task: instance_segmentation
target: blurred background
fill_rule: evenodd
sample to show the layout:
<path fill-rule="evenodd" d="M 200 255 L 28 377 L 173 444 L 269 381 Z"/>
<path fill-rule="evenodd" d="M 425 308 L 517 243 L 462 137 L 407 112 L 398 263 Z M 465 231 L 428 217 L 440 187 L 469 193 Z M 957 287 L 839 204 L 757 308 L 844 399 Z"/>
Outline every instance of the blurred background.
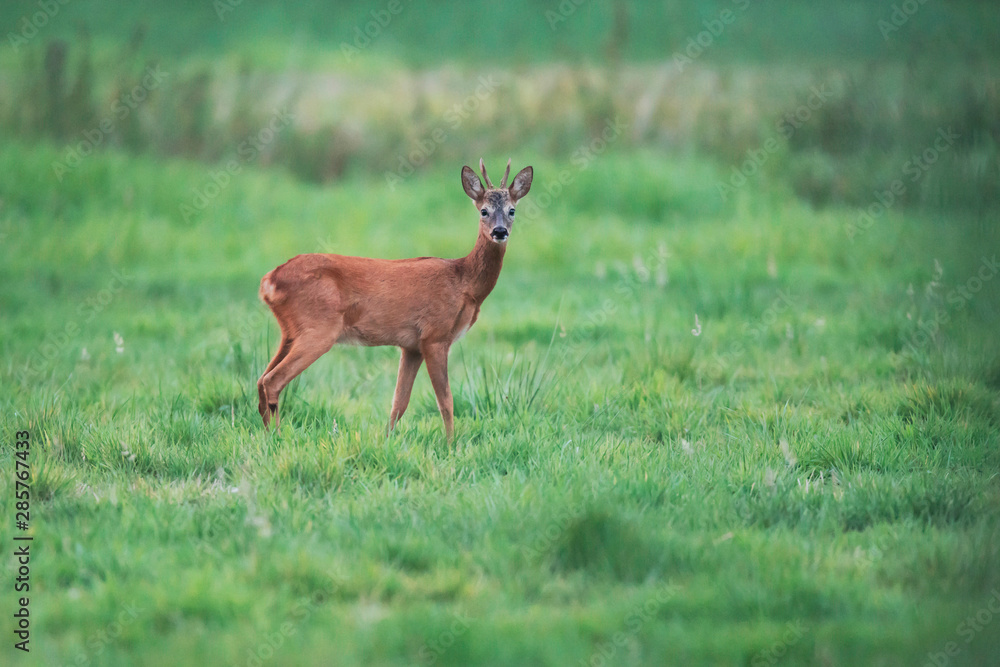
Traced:
<path fill-rule="evenodd" d="M 952 128 L 957 138 L 938 164 L 897 198 L 903 205 L 981 212 L 1000 202 L 998 57 L 1000 16 L 991 2 L 788 1 L 714 0 L 510 2 L 500 6 L 453 2 L 242 2 L 238 0 L 110 3 L 79 0 L 65 3 L 4 2 L 0 15 L 7 36 L 0 54 L 0 135 L 62 146 L 68 169 L 91 150 L 177 156 L 221 165 L 249 140 L 254 145 L 236 159 L 287 172 L 304 181 L 327 184 L 358 174 L 392 178 L 492 156 L 498 170 L 507 156 L 566 162 L 618 121 L 613 152 L 643 151 L 651 160 L 704 160 L 720 168 L 721 176 L 699 192 L 673 192 L 649 181 L 622 179 L 619 205 L 627 212 L 658 218 L 684 207 L 714 211 L 733 201 L 716 187 L 752 169 L 753 188 L 785 187 L 812 206 L 866 206 L 900 174 L 905 161 L 931 147 L 940 128 Z M 768 148 L 756 167 L 744 164 L 771 139 Z"/>

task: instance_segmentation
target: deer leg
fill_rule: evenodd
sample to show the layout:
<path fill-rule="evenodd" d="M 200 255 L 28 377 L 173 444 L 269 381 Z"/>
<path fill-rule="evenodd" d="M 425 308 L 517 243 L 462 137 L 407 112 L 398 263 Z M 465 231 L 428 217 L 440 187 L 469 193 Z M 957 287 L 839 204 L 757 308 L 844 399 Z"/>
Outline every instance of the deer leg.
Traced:
<path fill-rule="evenodd" d="M 416 375 L 423 360 L 423 356 L 420 351 L 403 349 L 401 355 L 396 387 L 392 404 L 387 434 L 391 433 L 397 421 L 402 417 L 408 406 L 412 388 Z"/>
<path fill-rule="evenodd" d="M 263 377 L 263 391 L 270 414 L 274 416 L 276 430 L 280 425 L 278 410 L 278 402 L 281 391 L 297 376 L 332 347 L 338 336 L 340 327 L 319 332 L 312 330 L 302 333 L 291 341 L 289 352 Z"/>
<path fill-rule="evenodd" d="M 438 406 L 444 422 L 447 440 L 451 443 L 453 432 L 453 398 L 449 385 L 447 363 L 449 345 L 440 343 L 423 346 L 421 350 L 426 361 L 428 374 L 435 392 Z"/>
<path fill-rule="evenodd" d="M 259 411 L 262 417 L 265 428 L 268 428 L 270 420 L 271 412 L 268 406 L 269 401 L 264 386 L 264 382 L 266 375 L 274 369 L 287 355 L 291 347 L 293 341 L 282 332 L 279 348 L 257 383 L 259 398 Z"/>

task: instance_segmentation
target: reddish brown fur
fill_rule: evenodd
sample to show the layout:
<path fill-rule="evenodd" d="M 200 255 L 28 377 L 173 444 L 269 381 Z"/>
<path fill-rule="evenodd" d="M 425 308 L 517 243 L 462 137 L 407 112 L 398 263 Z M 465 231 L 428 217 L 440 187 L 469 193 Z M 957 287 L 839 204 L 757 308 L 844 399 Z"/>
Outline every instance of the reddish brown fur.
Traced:
<path fill-rule="evenodd" d="M 497 282 L 506 248 L 506 239 L 496 241 L 490 234 L 497 228 L 511 229 L 510 209 L 529 191 L 533 172 L 528 166 L 517 175 L 509 188 L 485 190 L 471 169 L 463 167 L 463 186 L 478 208 L 490 212 L 481 217 L 479 232 L 474 248 L 465 258 L 447 259 L 427 257 L 397 260 L 372 259 L 331 254 L 300 254 L 266 274 L 261 281 L 260 297 L 272 310 L 281 328 L 281 341 L 276 354 L 258 382 L 259 410 L 266 428 L 272 416 L 278 425 L 278 396 L 290 381 L 337 343 L 399 346 L 402 352 L 396 388 L 388 425 L 390 431 L 406 410 L 416 372 L 425 360 L 449 441 L 453 431 L 453 401 L 447 376 L 447 359 L 450 346 L 476 322 L 481 305 Z"/>

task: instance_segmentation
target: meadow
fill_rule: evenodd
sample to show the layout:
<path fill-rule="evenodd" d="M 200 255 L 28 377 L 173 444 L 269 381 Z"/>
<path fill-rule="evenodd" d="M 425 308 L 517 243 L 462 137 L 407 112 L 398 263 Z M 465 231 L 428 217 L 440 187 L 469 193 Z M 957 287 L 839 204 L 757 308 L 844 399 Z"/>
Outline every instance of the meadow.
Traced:
<path fill-rule="evenodd" d="M 760 8 L 773 21 L 745 22 L 649 97 L 636 94 L 657 77 L 665 38 L 678 49 L 726 4 L 705 2 L 695 11 L 669 2 L 662 14 L 633 2 L 629 39 L 605 36 L 606 8 L 583 5 L 553 32 L 542 11 L 515 2 L 496 26 L 509 28 L 521 55 L 504 54 L 455 27 L 477 15 L 404 12 L 356 62 L 345 63 L 338 43 L 371 7 L 351 2 L 328 20 L 310 2 L 286 16 L 237 4 L 222 22 L 207 3 L 106 10 L 85 41 L 70 26 L 94 7 L 70 2 L 23 51 L 0 50 L 0 285 L 1 544 L 12 554 L 15 535 L 31 535 L 31 653 L 13 648 L 15 559 L 5 557 L 0 655 L 4 664 L 461 665 L 990 665 L 1000 659 L 1000 388 L 996 72 L 987 30 L 999 20 L 984 3 L 923 6 L 897 41 L 883 40 L 875 22 L 891 5 L 791 3 L 788 12 Z M 384 435 L 399 357 L 393 348 L 335 347 L 285 390 L 279 434 L 262 429 L 254 384 L 277 344 L 277 326 L 256 293 L 261 275 L 297 253 L 319 251 L 376 257 L 461 256 L 472 248 L 479 218 L 460 187 L 459 168 L 483 156 L 494 174 L 507 157 L 536 169 L 532 191 L 519 208 L 500 280 L 472 330 L 451 350 L 450 373 L 456 408 L 456 439 L 448 446 L 426 372 L 418 374 L 411 406 L 391 438 Z M 103 144 L 70 165 L 66 152 L 156 62 L 173 77 L 104 135 Z M 69 40 L 65 103 L 79 105 L 57 120 L 42 83 L 49 37 Z M 31 529 L 15 529 L 15 435 L 30 432 Z M 446 114 L 476 96 L 479 56 L 517 70 L 454 128 Z M 244 160 L 236 145 L 259 134 L 289 77 L 295 120 Z M 838 60 L 838 36 L 860 32 L 858 59 L 885 52 L 873 67 Z M 962 53 L 925 53 L 929 34 L 967 33 Z M 419 164 L 407 155 L 441 125 L 449 132 Z M 607 48 L 586 65 L 567 65 L 590 36 Z M 295 37 L 305 55 L 282 80 L 284 41 Z M 816 34 L 816 24 L 829 26 L 807 58 L 784 40 Z M 834 100 L 793 121 L 824 81 Z M 130 53 L 127 38 L 142 14 L 149 36 Z M 3 9 L 3 25 L 16 25 L 20 12 Z M 942 127 L 960 138 L 934 144 Z M 626 129 L 603 135 L 619 116 Z"/>

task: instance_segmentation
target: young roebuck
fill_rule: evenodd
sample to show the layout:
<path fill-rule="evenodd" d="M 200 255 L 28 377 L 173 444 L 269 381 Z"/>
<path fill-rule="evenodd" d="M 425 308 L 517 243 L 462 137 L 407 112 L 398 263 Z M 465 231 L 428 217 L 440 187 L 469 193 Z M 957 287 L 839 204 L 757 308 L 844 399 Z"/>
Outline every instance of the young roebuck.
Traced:
<path fill-rule="evenodd" d="M 298 375 L 336 343 L 350 343 L 370 346 L 393 345 L 401 348 L 401 358 L 388 426 L 390 432 L 407 408 L 416 372 L 425 361 L 449 441 L 453 433 L 453 399 L 449 385 L 447 364 L 450 347 L 476 322 L 481 305 L 497 283 L 517 203 L 528 193 L 533 177 L 532 166 L 522 169 L 507 188 L 510 160 L 499 188 L 493 186 L 480 159 L 480 167 L 486 188 L 470 167 L 464 165 L 461 175 L 464 192 L 473 200 L 480 214 L 479 229 L 474 249 L 464 258 L 450 259 L 426 257 L 396 260 L 372 259 L 329 254 L 306 254 L 297 256 L 266 274 L 261 281 L 260 297 L 271 309 L 281 329 L 280 347 L 258 382 L 259 410 L 266 428 L 273 417 L 278 426 L 278 402 L 281 391 Z"/>

